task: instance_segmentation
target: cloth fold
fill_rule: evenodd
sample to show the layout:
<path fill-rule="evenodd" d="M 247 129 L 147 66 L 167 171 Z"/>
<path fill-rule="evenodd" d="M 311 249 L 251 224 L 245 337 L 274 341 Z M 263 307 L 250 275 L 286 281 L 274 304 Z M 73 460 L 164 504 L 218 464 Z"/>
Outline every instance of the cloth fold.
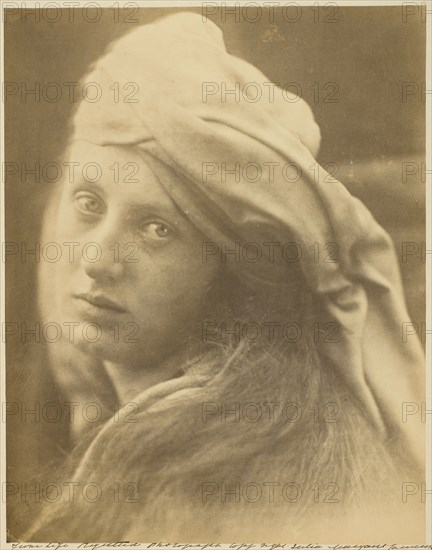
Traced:
<path fill-rule="evenodd" d="M 320 323 L 337 322 L 339 340 L 335 343 L 322 343 L 318 350 L 358 400 L 378 431 L 405 444 L 409 454 L 421 463 L 423 459 L 424 431 L 420 422 L 402 422 L 403 402 L 424 402 L 423 374 L 424 360 L 420 342 L 414 337 L 402 342 L 402 323 L 409 321 L 395 252 L 391 239 L 360 201 L 316 163 L 320 134 L 310 109 L 302 99 L 282 91 L 255 67 L 227 53 L 220 29 L 194 13 L 179 13 L 138 28 L 114 43 L 110 51 L 96 62 L 88 78 L 108 89 L 112 82 L 133 83 L 134 95 L 126 85 L 117 104 L 105 93 L 97 103 L 82 102 L 75 114 L 73 140 L 83 140 L 99 145 L 131 145 L 137 147 L 177 205 L 211 242 L 233 246 L 237 243 L 257 242 L 295 243 L 300 251 L 299 261 L 304 278 L 314 296 Z M 281 302 L 289 276 L 289 262 L 264 258 L 257 262 L 227 263 L 242 277 L 256 285 L 274 284 L 280 286 Z M 263 93 L 258 101 L 250 92 L 257 89 Z M 319 258 L 311 251 L 315 246 L 320 252 Z M 250 177 L 253 168 L 260 178 Z"/>

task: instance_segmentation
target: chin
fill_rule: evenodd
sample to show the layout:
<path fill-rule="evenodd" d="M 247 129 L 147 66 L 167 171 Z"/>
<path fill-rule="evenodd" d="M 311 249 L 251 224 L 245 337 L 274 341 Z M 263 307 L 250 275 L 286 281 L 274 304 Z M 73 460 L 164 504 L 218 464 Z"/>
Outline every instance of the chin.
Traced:
<path fill-rule="evenodd" d="M 140 347 L 138 343 L 130 343 L 118 342 L 120 343 L 113 342 L 112 336 L 102 333 L 100 340 L 91 342 L 81 338 L 74 341 L 74 346 L 81 351 L 103 361 L 108 361 L 132 366 L 133 365 L 138 363 L 141 356 L 141 363 L 143 354 L 139 352 Z"/>

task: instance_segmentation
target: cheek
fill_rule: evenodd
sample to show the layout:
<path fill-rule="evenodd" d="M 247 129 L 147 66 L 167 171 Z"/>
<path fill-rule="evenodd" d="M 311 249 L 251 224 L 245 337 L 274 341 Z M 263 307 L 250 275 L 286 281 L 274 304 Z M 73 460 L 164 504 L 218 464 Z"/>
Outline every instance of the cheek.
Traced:
<path fill-rule="evenodd" d="M 54 226 L 55 234 L 60 237 L 74 232 L 74 224 L 71 218 L 71 210 L 69 206 L 68 201 L 67 190 L 63 191 L 63 192 L 58 205 L 57 214 L 54 220 Z"/>
<path fill-rule="evenodd" d="M 141 317 L 149 317 L 153 308 L 156 315 L 163 313 L 177 317 L 186 318 L 197 313 L 209 289 L 220 274 L 221 266 L 217 261 L 202 262 L 200 256 L 189 249 L 180 248 L 167 254 L 164 258 L 146 265 L 145 269 L 139 270 L 134 277 L 137 283 L 135 289 L 137 301 L 135 306 L 136 310 L 141 312 Z"/>
<path fill-rule="evenodd" d="M 221 265 L 218 257 L 206 258 L 203 257 L 202 246 L 201 241 L 197 242 L 192 242 L 190 246 L 176 254 L 174 262 L 174 274 L 173 278 L 177 287 L 188 294 L 200 296 L 214 281 L 221 271 Z"/>
<path fill-rule="evenodd" d="M 56 214 L 53 218 L 53 231 L 58 242 L 74 242 L 79 241 L 86 242 L 87 238 L 87 234 L 92 227 L 78 220 L 77 216 L 77 212 L 73 204 L 72 198 L 68 189 L 65 189 L 63 192 L 59 202 Z"/>

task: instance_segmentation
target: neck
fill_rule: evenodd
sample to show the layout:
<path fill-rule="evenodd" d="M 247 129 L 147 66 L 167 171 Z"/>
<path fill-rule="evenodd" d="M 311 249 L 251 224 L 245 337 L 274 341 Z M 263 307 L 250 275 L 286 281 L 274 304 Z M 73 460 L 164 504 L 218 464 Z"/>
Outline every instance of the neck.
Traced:
<path fill-rule="evenodd" d="M 191 356 L 191 349 L 178 350 L 167 358 L 161 360 L 158 364 L 149 366 L 143 365 L 140 369 L 132 368 L 128 365 L 104 361 L 105 369 L 117 393 L 118 398 L 121 405 L 132 402 L 142 392 L 155 385 L 176 377 L 181 374 L 181 368 Z"/>

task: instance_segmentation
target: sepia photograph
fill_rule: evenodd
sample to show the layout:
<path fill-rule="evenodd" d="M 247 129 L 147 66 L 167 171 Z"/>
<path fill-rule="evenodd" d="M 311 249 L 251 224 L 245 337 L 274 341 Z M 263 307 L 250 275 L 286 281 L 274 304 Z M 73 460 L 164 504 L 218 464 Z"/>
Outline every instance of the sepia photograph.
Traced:
<path fill-rule="evenodd" d="M 2 537 L 1 548 L 177 548 L 285 549 L 289 548 L 431 548 L 431 484 L 430 294 L 427 298 L 432 250 L 430 231 L 431 133 L 431 2 L 80 2 L 3 2 L 2 7 L 2 352 Z"/>

